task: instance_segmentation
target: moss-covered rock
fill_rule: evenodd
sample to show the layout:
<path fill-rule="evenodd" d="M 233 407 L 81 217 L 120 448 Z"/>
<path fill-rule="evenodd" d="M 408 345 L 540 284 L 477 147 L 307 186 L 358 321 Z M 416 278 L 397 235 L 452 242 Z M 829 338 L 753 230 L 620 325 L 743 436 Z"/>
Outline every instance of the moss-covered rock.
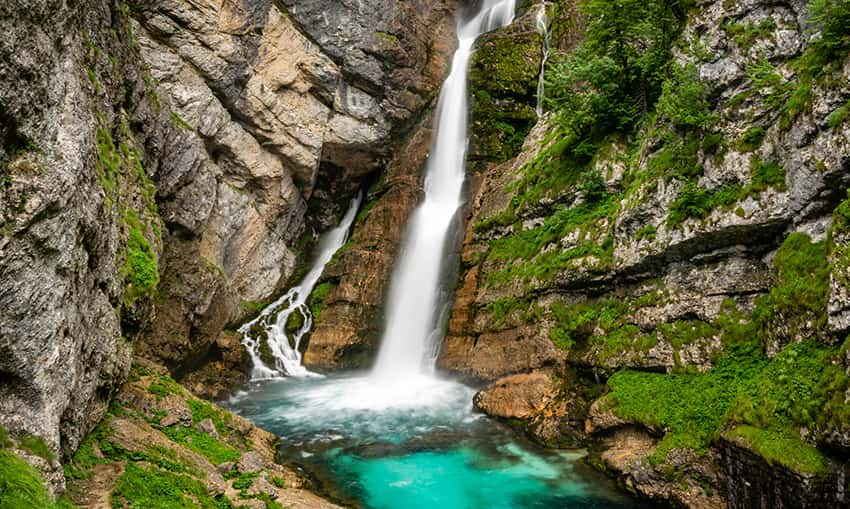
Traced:
<path fill-rule="evenodd" d="M 510 159 L 518 154 L 527 135 L 536 121 L 536 91 L 542 56 L 542 38 L 534 29 L 533 13 L 529 12 L 513 25 L 493 32 L 484 36 L 478 41 L 471 65 L 469 85 L 472 104 L 471 109 L 471 145 L 469 159 L 470 171 L 480 171 L 488 163 L 500 163 Z"/>

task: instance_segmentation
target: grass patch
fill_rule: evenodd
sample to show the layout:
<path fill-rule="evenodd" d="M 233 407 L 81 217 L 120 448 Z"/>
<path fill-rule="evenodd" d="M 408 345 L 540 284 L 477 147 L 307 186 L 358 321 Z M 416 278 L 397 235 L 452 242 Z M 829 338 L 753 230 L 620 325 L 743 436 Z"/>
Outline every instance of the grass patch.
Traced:
<path fill-rule="evenodd" d="M 66 500 L 52 501 L 45 486 L 42 478 L 37 470 L 11 451 L 7 450 L 0 450 L 0 509 L 69 509 L 74 507 Z"/>
<path fill-rule="evenodd" d="M 170 427 L 159 427 L 160 431 L 167 435 L 173 442 L 178 443 L 207 458 L 212 464 L 217 465 L 226 462 L 232 462 L 238 460 L 241 454 L 238 450 L 204 433 L 198 431 L 192 428 L 187 428 L 180 426 L 172 426 Z"/>
<path fill-rule="evenodd" d="M 229 509 L 233 507 L 232 503 L 226 496 L 210 497 L 204 485 L 200 482 L 190 477 L 161 470 L 155 467 L 144 468 L 134 463 L 129 463 L 120 479 L 112 496 L 112 507 L 118 507 L 125 505 L 135 508 L 180 509 Z"/>
<path fill-rule="evenodd" d="M 34 455 L 42 458 L 51 463 L 54 461 L 55 457 L 53 452 L 41 436 L 30 435 L 24 435 L 18 439 L 18 446 L 22 449 Z"/>
<path fill-rule="evenodd" d="M 731 441 L 738 443 L 755 452 L 772 464 L 783 466 L 793 471 L 802 473 L 819 474 L 826 473 L 828 469 L 826 460 L 822 453 L 815 447 L 802 441 L 791 433 L 785 433 L 769 430 L 764 430 L 750 426 L 741 425 L 726 433 L 725 437 Z"/>

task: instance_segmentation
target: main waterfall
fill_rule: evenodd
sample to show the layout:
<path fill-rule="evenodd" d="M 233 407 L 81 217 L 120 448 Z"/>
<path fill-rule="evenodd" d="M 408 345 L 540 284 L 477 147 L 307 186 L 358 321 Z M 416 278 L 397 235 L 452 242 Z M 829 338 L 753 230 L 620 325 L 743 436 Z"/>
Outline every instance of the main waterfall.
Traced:
<path fill-rule="evenodd" d="M 451 71 L 443 86 L 438 105 L 436 136 L 426 169 L 424 201 L 414 212 L 408 225 L 399 261 L 392 278 L 387 310 L 387 320 L 377 361 L 372 374 L 375 379 L 387 381 L 416 377 L 433 369 L 435 354 L 440 338 L 440 321 L 438 317 L 441 272 L 451 225 L 462 204 L 462 190 L 465 178 L 465 163 L 467 143 L 467 81 L 469 65 L 476 39 L 482 34 L 511 23 L 515 9 L 515 0 L 483 0 L 478 14 L 458 26 L 458 48 L 453 59 Z"/>

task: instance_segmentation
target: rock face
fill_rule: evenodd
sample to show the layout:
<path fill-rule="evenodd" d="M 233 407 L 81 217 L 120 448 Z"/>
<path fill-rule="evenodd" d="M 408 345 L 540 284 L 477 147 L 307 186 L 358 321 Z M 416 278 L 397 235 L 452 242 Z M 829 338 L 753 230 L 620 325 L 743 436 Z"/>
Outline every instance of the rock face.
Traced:
<path fill-rule="evenodd" d="M 767 463 L 761 456 L 731 442 L 724 442 L 721 448 L 723 462 L 728 483 L 728 509 L 752 509 L 783 508 L 793 509 L 814 508 L 836 509 L 847 507 L 846 491 L 848 486 L 846 467 L 838 467 L 829 475 L 824 478 L 810 475 L 802 475 L 791 470 Z"/>
<path fill-rule="evenodd" d="M 780 426 L 766 418 L 756 425 L 783 427 L 800 450 L 815 445 L 819 455 L 839 455 L 838 474 L 846 463 L 847 358 L 840 346 L 848 330 L 847 256 L 848 206 L 845 197 L 850 178 L 850 124 L 843 115 L 850 96 L 850 66 L 845 56 L 828 67 L 827 76 L 810 81 L 799 66 L 812 43 L 807 1 L 755 1 L 735 3 L 704 0 L 689 13 L 673 49 L 672 71 L 689 75 L 701 90 L 712 125 L 691 139 L 685 128 L 669 127 L 676 112 L 657 111 L 659 116 L 627 133 L 612 130 L 572 149 L 563 117 L 546 116 L 531 129 L 521 144 L 501 155 L 480 140 L 469 161 L 478 173 L 471 178 L 468 220 L 461 255 L 461 273 L 439 367 L 453 377 L 491 384 L 475 397 L 478 409 L 511 422 L 542 442 L 536 426 L 560 403 L 567 406 L 556 428 L 566 440 L 587 437 L 603 445 L 599 463 L 636 491 L 649 497 L 691 507 L 797 506 L 795 497 L 832 504 L 841 481 L 789 476 L 786 491 L 769 483 L 769 461 L 759 488 L 776 494 L 757 503 L 744 468 L 729 471 L 722 447 L 712 438 L 694 448 L 662 418 L 650 413 L 636 417 L 635 401 L 615 398 L 646 378 L 610 378 L 625 371 L 659 375 L 660 379 L 690 380 L 711 372 L 741 343 L 759 342 L 758 362 L 781 364 L 805 351 L 831 375 L 806 381 L 813 390 L 833 395 L 817 401 L 820 422 L 791 417 Z M 489 37 L 483 47 L 498 40 L 506 49 L 488 54 L 487 68 L 511 72 L 530 43 L 520 24 Z M 576 43 L 581 21 L 567 22 L 556 13 L 576 14 L 574 2 L 554 2 L 555 47 L 568 50 Z M 471 122 L 483 128 L 492 123 L 488 116 L 510 115 L 528 106 L 526 95 L 505 96 L 488 112 L 473 109 Z M 473 87 L 472 96 L 492 97 L 497 75 Z M 755 68 L 770 75 L 774 89 L 759 81 Z M 731 423 L 757 420 L 750 414 L 738 412 Z M 675 176 L 680 165 L 691 165 L 693 176 Z M 502 150 L 511 144 L 496 135 L 492 146 Z M 561 380 L 556 391 L 547 387 L 552 374 Z M 809 261 L 797 265 L 795 255 Z"/>
<path fill-rule="evenodd" d="M 453 27 L 453 2 L 275 2 L 256 0 L 186 2 L 182 0 L 123 2 L 88 0 L 72 6 L 49 1 L 7 3 L 1 7 L 0 66 L 0 231 L 0 424 L 12 432 L 42 435 L 54 451 L 72 452 L 105 412 L 109 401 L 127 375 L 132 354 L 158 361 L 208 395 L 219 395 L 247 369 L 245 356 L 231 334 L 220 337 L 224 327 L 237 323 L 280 290 L 293 273 L 310 226 L 324 228 L 334 221 L 333 212 L 379 171 L 434 98 L 445 71 Z M 415 175 L 416 165 L 407 166 L 401 156 L 389 175 Z M 323 12 L 332 13 L 335 31 L 317 23 Z M 408 203 L 415 199 L 414 177 L 407 177 Z"/>
<path fill-rule="evenodd" d="M 322 311 L 316 314 L 316 303 L 312 304 L 315 320 L 303 361 L 308 367 L 327 370 L 361 368 L 369 366 L 377 349 L 382 325 L 381 312 L 385 293 L 408 218 L 416 204 L 421 190 L 420 172 L 430 149 L 433 119 L 431 114 L 417 129 L 412 138 L 388 166 L 387 170 L 369 192 L 363 211 L 354 223 L 352 239 L 336 255 L 326 268 L 320 282 L 329 289 L 321 305 Z"/>

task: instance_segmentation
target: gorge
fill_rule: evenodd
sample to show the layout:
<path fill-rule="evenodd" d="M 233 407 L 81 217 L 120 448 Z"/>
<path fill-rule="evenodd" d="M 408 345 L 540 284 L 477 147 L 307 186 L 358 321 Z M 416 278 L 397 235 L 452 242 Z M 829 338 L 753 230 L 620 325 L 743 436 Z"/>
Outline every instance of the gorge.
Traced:
<path fill-rule="evenodd" d="M 334 0 L 12 0 L 0 8 L 0 507 L 303 508 L 535 507 L 844 508 L 847 500 L 850 435 L 850 293 L 847 289 L 850 160 L 850 4 L 845 0 Z"/>

